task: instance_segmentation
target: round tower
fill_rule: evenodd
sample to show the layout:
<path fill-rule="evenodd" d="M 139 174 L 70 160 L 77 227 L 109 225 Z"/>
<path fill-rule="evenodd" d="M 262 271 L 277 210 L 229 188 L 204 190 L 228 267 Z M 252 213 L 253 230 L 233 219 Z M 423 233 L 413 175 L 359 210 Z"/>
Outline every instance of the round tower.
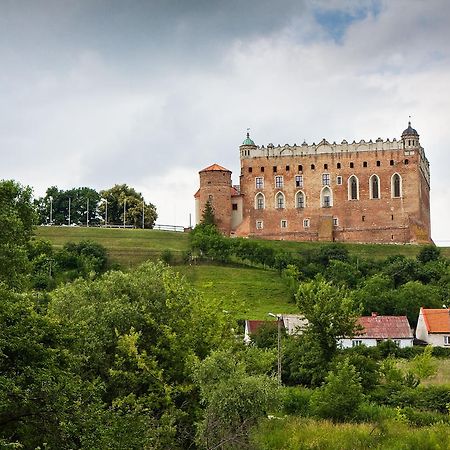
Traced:
<path fill-rule="evenodd" d="M 202 216 L 208 200 L 213 209 L 216 225 L 220 231 L 226 235 L 230 235 L 231 229 L 232 205 L 231 198 L 232 188 L 231 171 L 217 164 L 213 164 L 199 172 L 200 180 L 200 187 L 198 194 L 197 223 L 201 222 Z"/>
<path fill-rule="evenodd" d="M 250 157 L 251 155 L 250 153 L 252 149 L 256 149 L 257 147 L 254 142 L 250 137 L 249 132 L 247 132 L 246 138 L 243 142 L 240 147 L 240 155 L 241 159 L 246 157 Z"/>
<path fill-rule="evenodd" d="M 409 120 L 408 125 L 408 127 L 404 130 L 401 136 L 401 137 L 403 144 L 404 149 L 416 148 L 420 146 L 419 141 L 419 135 L 417 131 L 411 127 L 411 123 Z"/>

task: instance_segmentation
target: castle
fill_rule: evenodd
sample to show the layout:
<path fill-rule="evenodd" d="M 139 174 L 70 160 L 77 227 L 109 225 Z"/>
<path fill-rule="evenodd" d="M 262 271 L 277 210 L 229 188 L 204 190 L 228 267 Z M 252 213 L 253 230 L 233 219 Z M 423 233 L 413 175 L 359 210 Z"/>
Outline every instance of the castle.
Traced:
<path fill-rule="evenodd" d="M 431 243 L 430 226 L 430 179 L 429 164 L 419 140 L 419 135 L 409 122 L 400 139 L 352 142 L 330 143 L 324 139 L 318 144 L 257 146 L 247 132 L 247 137 L 239 148 L 241 166 L 240 185 L 232 186 L 231 172 L 218 164 L 214 164 L 200 171 L 200 187 L 195 195 L 197 224 L 201 219 L 207 201 L 213 206 L 217 226 L 226 235 L 300 241 L 326 241 L 376 243 Z"/>

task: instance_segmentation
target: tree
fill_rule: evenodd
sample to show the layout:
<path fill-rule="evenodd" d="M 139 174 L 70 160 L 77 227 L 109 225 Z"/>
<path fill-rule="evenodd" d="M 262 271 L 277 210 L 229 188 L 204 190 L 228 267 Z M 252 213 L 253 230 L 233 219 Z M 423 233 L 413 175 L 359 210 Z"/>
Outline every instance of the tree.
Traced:
<path fill-rule="evenodd" d="M 0 181 L 0 282 L 4 283 L 11 289 L 19 290 L 24 287 L 27 273 L 30 269 L 27 254 L 27 245 L 31 238 L 35 224 L 36 216 L 34 208 L 31 200 L 32 194 L 31 188 L 22 186 L 14 181 Z"/>
<path fill-rule="evenodd" d="M 157 218 L 157 214 L 155 206 L 150 203 L 145 203 L 143 196 L 134 189 L 125 184 L 120 185 L 116 184 L 111 189 L 100 191 L 100 195 L 102 199 L 107 200 L 100 203 L 99 208 L 99 212 L 104 219 L 106 216 L 106 207 L 108 211 L 108 224 L 123 225 L 124 221 L 124 210 L 125 212 L 125 224 L 134 226 L 138 228 L 142 226 L 142 220 L 144 214 L 144 224 L 145 228 L 153 228 L 155 222 Z"/>
<path fill-rule="evenodd" d="M 205 207 L 202 214 L 201 224 L 206 225 L 216 225 L 216 223 L 214 209 L 210 200 L 209 198 L 205 204 Z"/>
<path fill-rule="evenodd" d="M 316 341 L 322 350 L 326 360 L 330 361 L 337 348 L 338 340 L 344 337 L 352 337 L 357 329 L 356 322 L 359 315 L 359 311 L 348 291 L 342 287 L 335 287 L 322 279 L 318 278 L 310 282 L 300 284 L 299 288 L 296 295 L 297 305 L 300 311 L 308 321 L 308 324 L 305 331 L 312 339 Z"/>
<path fill-rule="evenodd" d="M 427 245 L 422 247 L 416 258 L 419 262 L 423 264 L 427 263 L 431 261 L 437 261 L 440 257 L 441 253 L 439 248 L 434 245 Z"/>

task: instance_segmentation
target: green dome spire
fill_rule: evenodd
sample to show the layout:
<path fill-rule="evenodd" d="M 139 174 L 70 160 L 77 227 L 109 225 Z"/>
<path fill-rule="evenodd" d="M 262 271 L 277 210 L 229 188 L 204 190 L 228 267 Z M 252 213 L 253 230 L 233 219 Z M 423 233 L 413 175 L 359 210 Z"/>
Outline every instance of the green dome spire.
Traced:
<path fill-rule="evenodd" d="M 247 136 L 245 140 L 243 141 L 242 145 L 250 145 L 254 146 L 255 145 L 254 141 L 250 139 L 249 132 L 247 132 Z"/>

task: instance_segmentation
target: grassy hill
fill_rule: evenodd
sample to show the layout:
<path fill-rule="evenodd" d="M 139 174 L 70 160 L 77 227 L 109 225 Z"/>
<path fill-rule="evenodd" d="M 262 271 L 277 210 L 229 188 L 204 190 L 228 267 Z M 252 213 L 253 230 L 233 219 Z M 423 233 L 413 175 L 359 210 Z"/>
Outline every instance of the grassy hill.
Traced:
<path fill-rule="evenodd" d="M 241 266 L 225 266 L 208 264 L 187 266 L 183 265 L 175 266 L 175 270 L 182 274 L 206 297 L 223 300 L 223 309 L 240 318 L 262 319 L 267 317 L 267 313 L 296 313 L 296 306 L 291 302 L 288 290 L 283 281 L 275 271 Z M 48 240 L 56 247 L 62 247 L 67 241 L 93 240 L 106 247 L 111 260 L 127 268 L 135 266 L 147 260 L 157 260 L 164 250 L 170 250 L 176 261 L 181 261 L 183 253 L 189 249 L 188 234 L 184 233 L 151 230 L 129 229 L 112 229 L 76 227 L 37 227 L 36 237 Z M 397 254 L 414 257 L 420 249 L 420 246 L 406 245 L 357 244 L 345 244 L 351 254 L 358 257 L 380 259 Z M 322 244 L 309 242 L 263 241 L 267 245 L 295 253 L 313 249 Z M 443 254 L 450 258 L 450 248 L 443 248 Z"/>

